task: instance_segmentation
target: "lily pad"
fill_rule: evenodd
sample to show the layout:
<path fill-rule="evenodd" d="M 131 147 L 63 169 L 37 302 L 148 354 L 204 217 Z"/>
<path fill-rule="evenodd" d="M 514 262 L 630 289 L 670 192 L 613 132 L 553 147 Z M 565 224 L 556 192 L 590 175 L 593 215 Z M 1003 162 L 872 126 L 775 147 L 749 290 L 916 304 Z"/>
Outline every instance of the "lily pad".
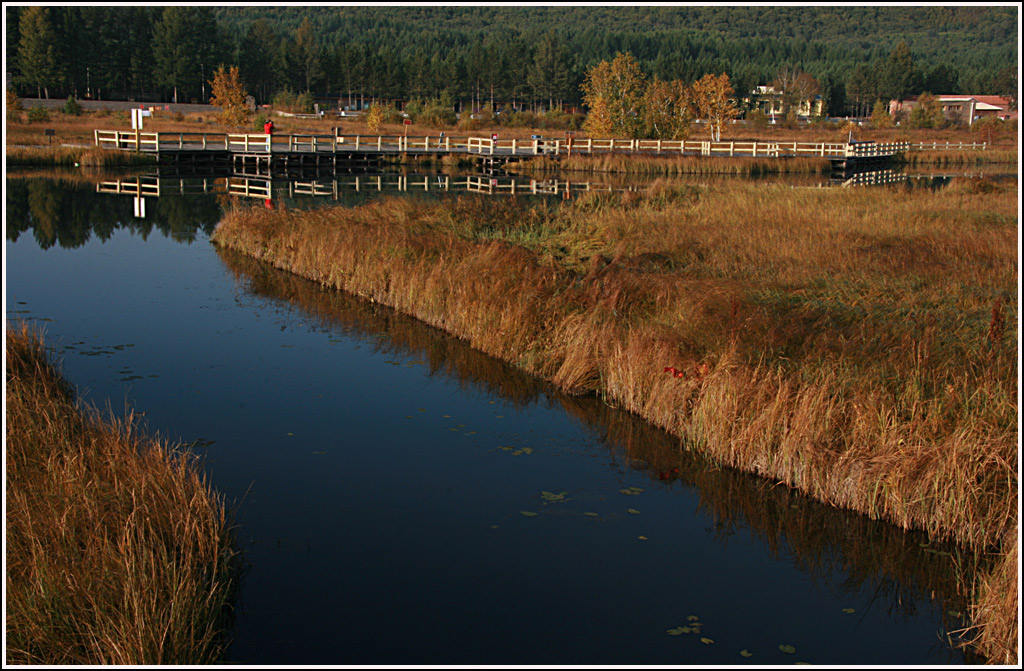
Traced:
<path fill-rule="evenodd" d="M 753 653 L 749 652 L 749 651 L 745 649 L 740 652 L 741 656 L 745 657 L 749 657 L 753 656 Z"/>
<path fill-rule="evenodd" d="M 637 537 L 639 538 L 637 539 L 642 540 L 647 540 L 649 539 L 645 536 L 642 535 Z"/>
<path fill-rule="evenodd" d="M 667 630 L 668 635 L 676 636 L 680 635 L 684 633 L 689 633 L 688 629 L 684 627 L 679 627 Z"/>
<path fill-rule="evenodd" d="M 534 517 L 538 516 L 538 513 L 530 511 L 521 511 L 520 514 L 526 517 Z"/>
<path fill-rule="evenodd" d="M 853 608 L 843 608 L 841 612 L 850 614 L 855 612 L 855 609 Z"/>
<path fill-rule="evenodd" d="M 715 641 L 709 638 L 703 637 L 699 640 L 703 643 L 707 645 L 707 644 L 711 644 Z"/>
<path fill-rule="evenodd" d="M 595 512 L 584 512 L 583 515 L 593 517 L 599 517 L 599 514 Z"/>
<path fill-rule="evenodd" d="M 787 644 L 779 645 L 779 650 L 783 652 L 788 654 L 792 654 L 796 652 L 796 648 L 793 646 Z"/>
<path fill-rule="evenodd" d="M 693 615 L 688 615 L 687 620 L 691 622 L 695 622 L 699 620 L 699 616 Z"/>
<path fill-rule="evenodd" d="M 566 500 L 566 496 L 567 492 L 555 493 L 547 491 L 543 491 L 541 494 L 542 498 L 547 502 L 563 502 Z"/>
<path fill-rule="evenodd" d="M 630 488 L 619 489 L 620 493 L 627 495 L 638 495 L 644 491 L 644 488 L 634 487 L 628 487 Z"/>
<path fill-rule="evenodd" d="M 636 515 L 640 514 L 640 511 L 632 508 L 630 508 L 626 510 L 629 514 L 633 514 Z"/>

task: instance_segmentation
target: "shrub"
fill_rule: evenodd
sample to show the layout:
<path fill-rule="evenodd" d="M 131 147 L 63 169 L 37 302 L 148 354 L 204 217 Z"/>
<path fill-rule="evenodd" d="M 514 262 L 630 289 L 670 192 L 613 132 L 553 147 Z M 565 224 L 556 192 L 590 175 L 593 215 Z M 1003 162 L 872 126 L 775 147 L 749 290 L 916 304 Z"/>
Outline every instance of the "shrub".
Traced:
<path fill-rule="evenodd" d="M 46 122 L 50 120 L 49 110 L 41 106 L 36 106 L 28 110 L 28 121 L 31 123 L 42 122 Z"/>
<path fill-rule="evenodd" d="M 770 118 L 762 111 L 756 108 L 749 111 L 746 116 L 747 123 L 753 128 L 760 129 L 766 129 Z"/>
<path fill-rule="evenodd" d="M 72 116 L 77 116 L 82 115 L 83 109 L 79 102 L 73 96 L 69 96 L 63 107 L 63 113 Z"/>

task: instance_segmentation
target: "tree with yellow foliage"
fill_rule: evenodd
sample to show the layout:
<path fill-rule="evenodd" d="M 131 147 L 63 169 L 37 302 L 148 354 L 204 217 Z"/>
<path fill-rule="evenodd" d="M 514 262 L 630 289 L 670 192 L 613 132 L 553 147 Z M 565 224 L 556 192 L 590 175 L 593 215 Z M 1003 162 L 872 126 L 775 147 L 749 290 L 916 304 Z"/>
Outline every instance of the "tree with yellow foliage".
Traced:
<path fill-rule="evenodd" d="M 723 126 L 726 121 L 736 118 L 740 112 L 733 97 L 734 92 L 727 74 L 716 75 L 706 74 L 691 86 L 693 104 L 699 118 L 705 119 L 713 142 L 720 141 Z"/>
<path fill-rule="evenodd" d="M 240 82 L 238 66 L 231 66 L 228 70 L 222 65 L 217 69 L 211 82 L 211 105 L 220 108 L 222 120 L 225 124 L 240 127 L 248 124 L 250 111 L 246 103 L 247 93 Z"/>
<path fill-rule="evenodd" d="M 619 53 L 611 62 L 603 61 L 588 69 L 582 87 L 584 103 L 590 110 L 583 129 L 592 135 L 637 137 L 643 125 L 643 101 L 645 86 L 645 76 L 636 60 L 628 53 Z"/>

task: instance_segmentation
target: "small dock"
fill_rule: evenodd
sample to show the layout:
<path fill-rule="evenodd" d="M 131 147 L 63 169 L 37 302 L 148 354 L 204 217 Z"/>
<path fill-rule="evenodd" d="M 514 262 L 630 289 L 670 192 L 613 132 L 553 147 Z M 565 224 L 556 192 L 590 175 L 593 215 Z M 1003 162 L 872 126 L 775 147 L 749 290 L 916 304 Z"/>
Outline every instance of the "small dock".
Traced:
<path fill-rule="evenodd" d="M 314 171 L 334 172 L 354 168 L 363 170 L 412 157 L 460 157 L 489 169 L 542 156 L 558 159 L 565 157 L 616 154 L 652 157 L 691 156 L 782 159 L 800 157 L 817 157 L 829 159 L 837 170 L 863 169 L 891 161 L 897 155 L 911 149 L 910 143 L 840 142 L 803 142 L 665 140 L 565 138 L 500 139 L 496 137 L 404 136 L 380 136 L 344 135 L 337 131 L 329 135 L 304 134 L 272 135 L 261 133 L 230 134 L 216 133 L 180 133 L 96 130 L 95 138 L 96 147 L 156 154 L 160 161 L 193 172 L 220 170 L 256 175 L 284 175 Z"/>

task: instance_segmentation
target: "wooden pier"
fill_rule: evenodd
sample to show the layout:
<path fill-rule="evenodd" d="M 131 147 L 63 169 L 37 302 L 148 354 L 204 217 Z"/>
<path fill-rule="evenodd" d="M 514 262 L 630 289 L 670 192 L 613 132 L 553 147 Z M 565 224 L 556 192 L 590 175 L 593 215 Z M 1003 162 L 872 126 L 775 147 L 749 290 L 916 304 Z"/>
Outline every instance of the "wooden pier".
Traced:
<path fill-rule="evenodd" d="M 97 147 L 157 154 L 161 163 L 170 163 L 197 171 L 207 166 L 254 175 L 278 175 L 312 170 L 331 171 L 348 168 L 364 169 L 406 157 L 429 156 L 438 158 L 458 156 L 491 168 L 510 162 L 545 156 L 554 158 L 614 154 L 642 156 L 689 156 L 767 158 L 819 157 L 829 159 L 839 169 L 861 168 L 890 161 L 897 155 L 912 149 L 910 143 L 737 141 L 665 140 L 566 138 L 499 139 L 495 137 L 405 136 L 382 136 L 294 134 L 289 135 L 201 133 L 170 133 L 96 130 L 94 138 Z"/>

